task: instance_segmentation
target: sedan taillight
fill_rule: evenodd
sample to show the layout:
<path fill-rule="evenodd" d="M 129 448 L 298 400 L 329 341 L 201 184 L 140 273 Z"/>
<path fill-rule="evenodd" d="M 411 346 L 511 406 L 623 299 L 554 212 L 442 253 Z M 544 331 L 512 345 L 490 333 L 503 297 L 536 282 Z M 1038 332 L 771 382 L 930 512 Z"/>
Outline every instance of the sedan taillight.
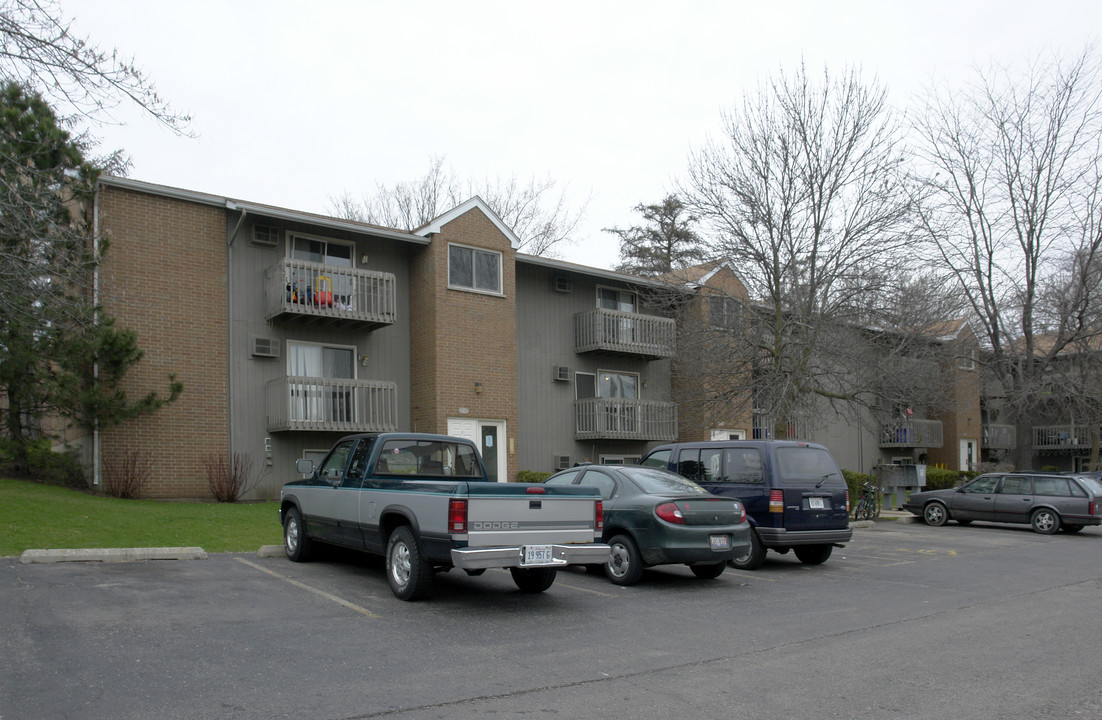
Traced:
<path fill-rule="evenodd" d="M 681 511 L 677 508 L 676 503 L 664 503 L 656 507 L 655 511 L 658 517 L 670 523 L 685 525 L 685 521 Z"/>

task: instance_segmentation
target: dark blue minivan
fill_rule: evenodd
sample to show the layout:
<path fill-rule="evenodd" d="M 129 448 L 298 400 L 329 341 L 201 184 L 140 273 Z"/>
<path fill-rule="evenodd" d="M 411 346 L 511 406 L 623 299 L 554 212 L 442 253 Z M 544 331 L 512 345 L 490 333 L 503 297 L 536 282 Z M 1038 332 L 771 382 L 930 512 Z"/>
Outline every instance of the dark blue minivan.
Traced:
<path fill-rule="evenodd" d="M 665 468 L 689 478 L 716 495 L 735 497 L 742 501 L 752 526 L 751 546 L 747 554 L 730 562 L 736 568 L 750 570 L 762 565 L 767 548 L 785 554 L 791 549 L 800 561 L 807 564 L 821 564 L 829 558 L 833 548 L 851 541 L 848 489 L 841 471 L 827 447 L 809 442 L 772 440 L 725 440 L 669 444 L 656 447 L 639 462 L 643 465 Z"/>

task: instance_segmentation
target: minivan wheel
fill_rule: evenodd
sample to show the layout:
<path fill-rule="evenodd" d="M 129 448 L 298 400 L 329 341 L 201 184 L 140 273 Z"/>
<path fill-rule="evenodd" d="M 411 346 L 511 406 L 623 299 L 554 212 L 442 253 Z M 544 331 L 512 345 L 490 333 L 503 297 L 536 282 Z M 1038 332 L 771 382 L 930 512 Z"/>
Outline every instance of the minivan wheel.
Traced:
<path fill-rule="evenodd" d="M 730 563 L 734 568 L 742 570 L 753 570 L 761 566 L 764 561 L 766 553 L 766 549 L 761 542 L 755 529 L 751 528 L 750 533 L 750 547 L 746 554 L 740 557 L 733 558 Z"/>
<path fill-rule="evenodd" d="M 797 546 L 793 548 L 795 555 L 802 563 L 812 565 L 818 565 L 824 563 L 830 556 L 832 552 L 832 545 L 826 544 L 822 545 L 813 545 Z"/>
<path fill-rule="evenodd" d="M 1031 520 L 1031 525 L 1034 531 L 1041 534 L 1050 535 L 1055 533 L 1059 530 L 1060 524 L 1060 520 L 1058 514 L 1054 511 L 1048 508 L 1039 508 L 1032 513 Z"/>
<path fill-rule="evenodd" d="M 931 502 L 924 508 L 923 517 L 926 524 L 932 526 L 943 526 L 946 522 L 948 518 L 948 514 L 945 506 L 938 502 Z"/>

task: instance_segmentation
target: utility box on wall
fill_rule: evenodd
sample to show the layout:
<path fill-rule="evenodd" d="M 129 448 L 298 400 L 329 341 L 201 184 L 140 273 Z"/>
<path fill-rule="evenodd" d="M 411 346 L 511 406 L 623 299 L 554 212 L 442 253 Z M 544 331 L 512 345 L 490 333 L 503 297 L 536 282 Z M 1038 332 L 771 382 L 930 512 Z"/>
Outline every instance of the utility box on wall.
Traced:
<path fill-rule="evenodd" d="M 878 465 L 873 468 L 875 483 L 883 495 L 885 507 L 901 508 L 909 493 L 918 491 L 926 486 L 926 464 L 893 465 Z"/>

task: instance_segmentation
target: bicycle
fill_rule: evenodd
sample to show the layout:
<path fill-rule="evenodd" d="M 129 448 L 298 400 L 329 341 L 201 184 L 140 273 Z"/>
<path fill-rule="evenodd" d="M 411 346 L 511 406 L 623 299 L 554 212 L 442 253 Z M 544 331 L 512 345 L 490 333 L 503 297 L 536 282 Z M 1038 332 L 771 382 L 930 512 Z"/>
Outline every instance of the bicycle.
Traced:
<path fill-rule="evenodd" d="M 879 517 L 881 509 L 881 501 L 879 492 L 877 487 L 868 482 L 862 483 L 862 490 L 854 511 L 854 520 L 871 520 Z"/>

